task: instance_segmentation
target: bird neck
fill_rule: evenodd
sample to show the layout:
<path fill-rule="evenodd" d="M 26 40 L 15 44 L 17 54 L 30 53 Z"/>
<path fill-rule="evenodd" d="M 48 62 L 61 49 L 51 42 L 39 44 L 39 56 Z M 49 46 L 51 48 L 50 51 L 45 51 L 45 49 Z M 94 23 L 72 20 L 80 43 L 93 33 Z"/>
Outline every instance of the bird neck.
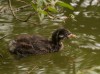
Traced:
<path fill-rule="evenodd" d="M 51 40 L 54 45 L 59 45 L 61 41 L 61 40 L 56 37 L 52 37 L 52 40 Z"/>
<path fill-rule="evenodd" d="M 60 45 L 60 41 L 52 41 L 52 43 L 56 46 Z"/>
<path fill-rule="evenodd" d="M 61 39 L 59 37 L 59 31 L 58 30 L 56 31 L 52 34 L 51 43 L 52 41 L 52 46 L 54 50 L 54 51 L 58 51 L 60 49 L 61 45 Z"/>
<path fill-rule="evenodd" d="M 51 40 L 54 45 L 59 45 L 60 41 L 61 41 L 58 36 L 58 33 L 60 32 L 54 32 L 52 35 L 52 36 Z"/>
<path fill-rule="evenodd" d="M 60 41 L 51 40 L 53 41 L 51 41 L 52 43 L 53 52 L 56 52 L 60 50 L 61 46 L 61 45 Z"/>

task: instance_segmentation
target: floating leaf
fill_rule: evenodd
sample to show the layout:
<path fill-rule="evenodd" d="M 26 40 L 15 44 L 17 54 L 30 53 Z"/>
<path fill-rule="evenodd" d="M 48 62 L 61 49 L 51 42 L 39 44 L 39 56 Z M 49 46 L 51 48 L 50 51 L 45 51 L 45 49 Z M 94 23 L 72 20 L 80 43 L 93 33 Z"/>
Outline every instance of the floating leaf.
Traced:
<path fill-rule="evenodd" d="M 74 10 L 74 8 L 70 5 L 64 2 L 60 1 L 58 1 L 57 4 L 63 7 L 70 8 L 68 9 Z"/>
<path fill-rule="evenodd" d="M 57 11 L 54 7 L 50 6 L 49 5 L 48 10 L 52 12 L 57 13 Z"/>

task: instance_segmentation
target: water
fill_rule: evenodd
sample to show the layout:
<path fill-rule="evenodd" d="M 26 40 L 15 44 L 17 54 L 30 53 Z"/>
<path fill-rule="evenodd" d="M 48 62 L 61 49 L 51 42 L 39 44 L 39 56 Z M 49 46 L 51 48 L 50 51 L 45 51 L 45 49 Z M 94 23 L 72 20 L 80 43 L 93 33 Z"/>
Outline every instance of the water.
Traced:
<path fill-rule="evenodd" d="M 75 15 L 75 20 L 68 19 L 64 22 L 56 22 L 61 20 L 52 21 L 48 21 L 46 20 L 41 23 L 39 21 L 37 17 L 36 16 L 31 18 L 28 22 L 20 22 L 15 20 L 11 15 L 6 2 L 3 2 L 3 0 L 1 0 L 0 3 L 1 4 L 0 9 L 3 5 L 4 7 L 0 13 L 0 37 L 2 37 L 6 35 L 8 35 L 0 41 L 0 74 L 100 74 L 100 51 L 100 9 L 100 4 L 99 0 L 79 0 L 73 1 L 75 0 L 69 1 L 74 7 L 75 5 L 75 10 L 73 11 L 68 10 L 66 13 L 66 15 L 72 13 Z M 54 30 L 62 26 L 69 29 L 69 30 L 77 35 L 77 38 L 75 39 L 68 40 L 64 40 L 64 44 L 65 46 L 63 50 L 59 52 L 55 53 L 52 53 L 43 55 L 31 56 L 20 59 L 15 58 L 15 57 L 8 52 L 8 45 L 9 41 L 15 37 L 16 35 L 25 33 L 32 34 L 38 34 L 43 36 L 47 38 L 50 38 L 51 35 Z M 21 13 L 21 14 L 25 13 L 26 14 L 25 12 Z M 23 16 L 19 17 L 22 18 L 23 18 Z"/>

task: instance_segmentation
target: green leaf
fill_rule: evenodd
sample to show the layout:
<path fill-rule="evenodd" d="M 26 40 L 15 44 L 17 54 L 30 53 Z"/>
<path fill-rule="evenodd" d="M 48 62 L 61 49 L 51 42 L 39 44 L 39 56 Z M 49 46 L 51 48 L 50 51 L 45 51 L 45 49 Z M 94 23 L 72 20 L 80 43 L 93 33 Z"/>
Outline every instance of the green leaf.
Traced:
<path fill-rule="evenodd" d="M 39 15 L 38 13 L 40 21 L 42 22 L 45 17 L 45 15 L 49 14 L 45 11 L 41 9 L 38 10 Z"/>
<path fill-rule="evenodd" d="M 43 10 L 39 10 L 39 13 L 46 15 L 49 14 L 47 12 Z"/>
<path fill-rule="evenodd" d="M 44 14 L 39 14 L 39 18 L 41 22 L 42 22 L 45 16 Z"/>
<path fill-rule="evenodd" d="M 37 0 L 37 7 L 38 7 L 42 8 L 43 6 L 43 0 Z"/>
<path fill-rule="evenodd" d="M 70 5 L 67 3 L 60 1 L 58 1 L 57 4 L 63 7 L 70 8 L 68 9 L 74 10 L 74 8 Z"/>
<path fill-rule="evenodd" d="M 31 4 L 33 8 L 33 9 L 37 11 L 37 5 L 32 2 L 31 3 Z"/>
<path fill-rule="evenodd" d="M 54 13 L 57 13 L 58 12 L 54 7 L 50 6 L 49 5 L 48 10 Z"/>

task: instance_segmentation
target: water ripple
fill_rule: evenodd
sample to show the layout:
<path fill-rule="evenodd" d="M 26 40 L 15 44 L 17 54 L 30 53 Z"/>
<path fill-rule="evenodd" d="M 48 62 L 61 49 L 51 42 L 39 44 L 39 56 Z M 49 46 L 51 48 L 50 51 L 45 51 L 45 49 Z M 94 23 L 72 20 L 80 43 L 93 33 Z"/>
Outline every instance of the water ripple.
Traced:
<path fill-rule="evenodd" d="M 72 41 L 72 43 L 76 44 L 80 47 L 78 48 L 88 48 L 92 50 L 100 50 L 100 43 L 96 41 L 96 37 L 92 35 L 82 34 L 84 35 L 78 35 L 77 39 Z"/>

